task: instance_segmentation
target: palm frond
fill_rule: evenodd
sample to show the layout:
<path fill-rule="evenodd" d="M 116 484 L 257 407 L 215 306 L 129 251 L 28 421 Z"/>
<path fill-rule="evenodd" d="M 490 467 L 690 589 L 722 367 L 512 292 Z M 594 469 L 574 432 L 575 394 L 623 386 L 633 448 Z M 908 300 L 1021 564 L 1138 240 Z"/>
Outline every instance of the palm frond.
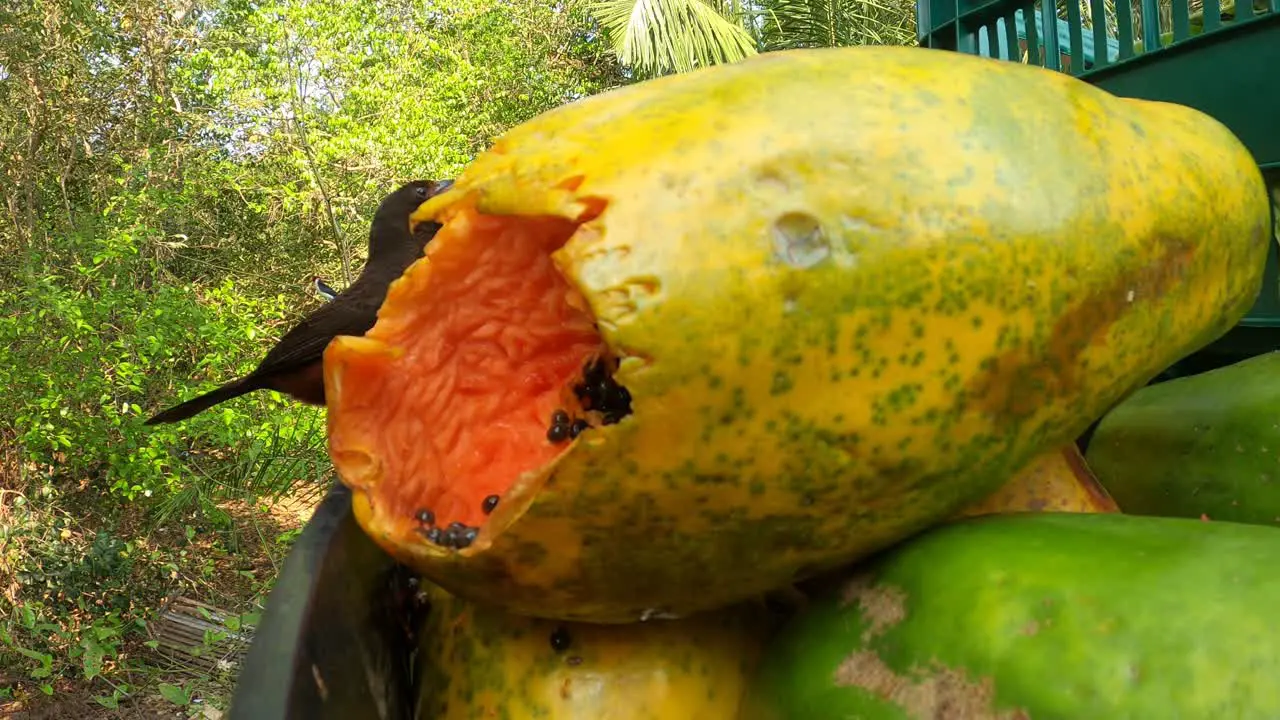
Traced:
<path fill-rule="evenodd" d="M 768 50 L 813 47 L 837 47 L 859 45 L 913 45 L 916 41 L 916 4 L 914 0 L 764 0 L 758 3 L 759 20 L 764 47 Z"/>
<path fill-rule="evenodd" d="M 722 11 L 721 7 L 729 8 L 717 2 L 714 6 L 703 0 L 597 0 L 590 5 L 592 12 L 609 34 L 615 52 L 621 63 L 640 76 L 650 77 L 723 63 L 734 62 L 756 54 L 755 43 L 744 27 Z"/>

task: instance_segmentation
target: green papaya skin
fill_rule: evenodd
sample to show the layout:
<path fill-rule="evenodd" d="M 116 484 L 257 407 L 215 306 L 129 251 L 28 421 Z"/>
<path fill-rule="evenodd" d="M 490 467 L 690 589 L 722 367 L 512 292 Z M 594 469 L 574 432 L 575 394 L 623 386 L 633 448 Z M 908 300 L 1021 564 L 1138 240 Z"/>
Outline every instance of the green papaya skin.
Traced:
<path fill-rule="evenodd" d="M 1103 418 L 1088 445 L 1087 463 L 1124 513 L 1195 518 L 1274 525 L 1280 523 L 1280 353 L 1268 353 L 1222 368 L 1145 387 L 1122 402 Z"/>
<path fill-rule="evenodd" d="M 1030 513 L 988 516 L 939 527 L 898 546 L 820 592 L 767 646 L 745 720 L 1063 719 L 1158 720 L 1280 717 L 1280 577 L 1273 564 L 1280 555 L 1280 530 L 1256 525 L 1112 514 Z"/>

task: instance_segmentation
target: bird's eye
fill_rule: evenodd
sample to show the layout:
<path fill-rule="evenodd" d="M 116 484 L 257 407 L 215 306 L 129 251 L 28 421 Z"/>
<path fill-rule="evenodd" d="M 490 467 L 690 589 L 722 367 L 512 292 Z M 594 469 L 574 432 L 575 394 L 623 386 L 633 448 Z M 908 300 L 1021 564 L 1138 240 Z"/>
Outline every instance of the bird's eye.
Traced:
<path fill-rule="evenodd" d="M 421 186 L 414 188 L 415 196 L 421 199 L 427 198 L 428 194 L 428 188 Z"/>

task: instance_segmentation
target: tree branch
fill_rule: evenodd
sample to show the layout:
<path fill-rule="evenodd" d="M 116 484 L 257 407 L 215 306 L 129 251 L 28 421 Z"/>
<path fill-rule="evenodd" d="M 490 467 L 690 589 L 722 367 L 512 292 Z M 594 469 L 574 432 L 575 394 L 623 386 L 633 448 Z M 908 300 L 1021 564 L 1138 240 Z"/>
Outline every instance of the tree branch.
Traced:
<path fill-rule="evenodd" d="M 294 55 L 286 35 L 285 42 L 286 55 L 291 75 L 289 79 L 291 104 L 293 113 L 291 125 L 297 135 L 307 161 L 308 168 L 321 195 L 323 206 L 338 245 L 344 280 L 349 285 L 352 281 L 350 245 L 342 230 L 332 206 L 332 202 L 323 182 L 315 155 L 308 141 L 304 117 L 303 104 L 299 96 L 298 87 L 303 81 L 301 65 L 294 62 Z"/>

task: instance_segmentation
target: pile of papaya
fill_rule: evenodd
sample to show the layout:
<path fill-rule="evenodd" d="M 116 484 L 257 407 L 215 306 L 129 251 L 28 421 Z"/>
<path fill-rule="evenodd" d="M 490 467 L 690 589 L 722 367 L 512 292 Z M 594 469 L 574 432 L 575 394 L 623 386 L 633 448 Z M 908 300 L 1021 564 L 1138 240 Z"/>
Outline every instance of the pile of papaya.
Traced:
<path fill-rule="evenodd" d="M 420 718 L 792 719 L 1280 717 L 1280 637 L 1271 632 L 1280 602 L 1280 490 L 1280 355 L 1154 385 L 1155 377 L 1235 327 L 1259 295 L 1273 231 L 1267 185 L 1251 153 L 1217 120 L 1184 106 L 1114 96 L 1060 72 L 948 52 L 915 48 L 864 47 L 780 52 L 627 86 L 564 105 L 508 130 L 411 218 L 440 225 L 423 256 L 393 282 L 369 332 L 335 338 L 323 356 L 329 451 L 363 531 L 418 576 L 429 600 L 414 658 Z M 1083 455 L 1076 440 L 1097 424 Z"/>

